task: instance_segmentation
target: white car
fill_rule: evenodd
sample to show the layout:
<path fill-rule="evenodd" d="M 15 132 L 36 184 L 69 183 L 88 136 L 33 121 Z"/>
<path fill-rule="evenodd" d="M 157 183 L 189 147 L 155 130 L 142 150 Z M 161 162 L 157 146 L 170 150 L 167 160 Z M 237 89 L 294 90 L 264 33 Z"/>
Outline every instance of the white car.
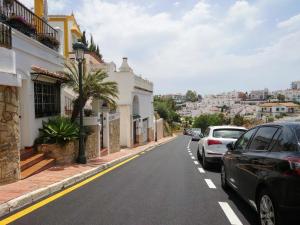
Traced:
<path fill-rule="evenodd" d="M 227 144 L 234 142 L 245 132 L 248 130 L 244 127 L 230 126 L 210 126 L 205 132 L 203 137 L 198 143 L 197 158 L 198 156 L 199 161 L 202 160 L 202 166 L 207 169 L 208 163 L 219 163 L 227 150 Z"/>

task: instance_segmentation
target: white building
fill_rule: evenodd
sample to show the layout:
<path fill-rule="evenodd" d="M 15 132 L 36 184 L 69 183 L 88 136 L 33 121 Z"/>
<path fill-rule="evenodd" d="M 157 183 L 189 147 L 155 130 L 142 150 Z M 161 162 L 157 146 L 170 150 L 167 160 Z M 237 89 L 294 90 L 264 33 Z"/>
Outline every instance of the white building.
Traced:
<path fill-rule="evenodd" d="M 291 84 L 291 89 L 296 90 L 296 89 L 299 90 L 300 88 L 300 81 L 293 81 Z"/>

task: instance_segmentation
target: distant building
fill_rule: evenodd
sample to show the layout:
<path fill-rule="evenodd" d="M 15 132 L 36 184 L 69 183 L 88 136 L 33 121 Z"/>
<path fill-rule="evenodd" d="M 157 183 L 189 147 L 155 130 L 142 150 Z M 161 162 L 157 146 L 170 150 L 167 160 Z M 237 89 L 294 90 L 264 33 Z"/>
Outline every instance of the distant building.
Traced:
<path fill-rule="evenodd" d="M 291 84 L 291 89 L 296 90 L 296 89 L 299 90 L 300 88 L 300 81 L 293 81 Z"/>
<path fill-rule="evenodd" d="M 284 113 L 287 114 L 293 114 L 298 112 L 299 110 L 299 105 L 296 104 L 291 102 L 284 102 L 286 103 L 278 102 L 272 102 L 270 103 L 264 103 L 260 105 L 259 104 L 259 109 L 258 113 L 259 113 L 261 117 L 265 115 L 270 115 L 274 116 L 279 115 Z"/>
<path fill-rule="evenodd" d="M 254 90 L 249 93 L 248 99 L 253 100 L 266 100 L 269 94 L 269 90 L 266 88 L 263 90 Z"/>

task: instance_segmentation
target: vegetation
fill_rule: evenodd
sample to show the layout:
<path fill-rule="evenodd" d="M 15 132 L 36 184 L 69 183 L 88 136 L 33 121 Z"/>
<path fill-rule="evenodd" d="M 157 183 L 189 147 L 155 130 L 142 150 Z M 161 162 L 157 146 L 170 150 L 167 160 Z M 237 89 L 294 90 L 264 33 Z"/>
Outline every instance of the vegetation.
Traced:
<path fill-rule="evenodd" d="M 230 124 L 230 119 L 228 119 L 222 114 L 204 114 L 195 118 L 193 124 L 193 128 L 202 128 L 200 129 L 204 132 L 209 126 L 215 126 L 219 125 Z"/>
<path fill-rule="evenodd" d="M 285 95 L 282 94 L 278 94 L 277 97 L 278 101 L 283 102 L 285 101 Z"/>
<path fill-rule="evenodd" d="M 177 109 L 176 105 L 173 99 L 171 98 L 167 98 L 154 96 L 154 108 L 160 118 L 163 118 L 166 123 L 164 127 L 168 134 L 173 129 L 179 126 L 176 125 L 179 124 L 181 121 L 179 114 L 176 113 L 176 109 Z"/>
<path fill-rule="evenodd" d="M 100 52 L 99 46 L 94 43 L 93 37 L 91 34 L 90 43 L 87 41 L 86 34 L 86 33 L 84 30 L 82 36 L 80 40 L 86 47 L 88 51 L 94 53 L 102 60 L 103 60 L 103 57 L 101 53 Z"/>
<path fill-rule="evenodd" d="M 186 100 L 191 102 L 195 102 L 198 101 L 198 97 L 197 92 L 190 90 L 188 90 L 186 94 Z"/>
<path fill-rule="evenodd" d="M 84 66 L 83 73 L 83 97 L 82 95 L 83 103 L 81 106 L 79 103 L 79 96 L 74 100 L 74 104 L 71 118 L 71 121 L 75 121 L 79 113 L 84 107 L 87 101 L 92 98 L 96 99 L 100 99 L 107 103 L 110 107 L 115 107 L 116 103 L 115 101 L 118 97 L 118 87 L 116 82 L 104 81 L 108 76 L 106 72 L 101 69 L 93 72 L 87 72 Z M 74 62 L 70 62 L 65 64 L 66 69 L 63 73 L 70 79 L 65 85 L 71 88 L 79 95 L 79 78 L 78 67 Z"/>
<path fill-rule="evenodd" d="M 79 127 L 76 123 L 72 122 L 69 118 L 65 117 L 54 117 L 56 118 L 49 119 L 47 122 L 43 121 L 42 129 L 41 127 L 39 130 L 39 136 L 34 143 L 38 144 L 42 143 L 55 144 L 62 144 L 62 145 L 70 141 L 78 139 L 79 135 Z"/>
<path fill-rule="evenodd" d="M 238 114 L 234 116 L 233 120 L 233 124 L 237 126 L 243 126 L 244 125 L 246 121 L 245 121 L 244 117 Z"/>

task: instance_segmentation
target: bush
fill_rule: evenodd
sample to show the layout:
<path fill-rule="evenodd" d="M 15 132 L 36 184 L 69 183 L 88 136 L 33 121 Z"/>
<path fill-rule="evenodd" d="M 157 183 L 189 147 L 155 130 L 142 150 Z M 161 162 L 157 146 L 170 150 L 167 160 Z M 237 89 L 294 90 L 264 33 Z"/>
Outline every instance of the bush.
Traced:
<path fill-rule="evenodd" d="M 193 128 L 201 128 L 201 129 L 203 132 L 210 126 L 224 125 L 225 124 L 228 122 L 224 116 L 223 114 L 204 114 L 199 116 L 194 119 Z"/>
<path fill-rule="evenodd" d="M 78 124 L 71 122 L 70 118 L 62 117 L 56 117 L 48 120 L 47 122 L 43 121 L 43 126 L 39 131 L 39 136 L 36 140 L 36 144 L 43 144 L 41 143 L 48 144 L 59 144 L 63 145 L 70 141 L 78 139 L 79 135 L 79 128 Z"/>
<path fill-rule="evenodd" d="M 240 115 L 235 115 L 233 119 L 233 124 L 237 126 L 243 126 L 245 122 L 244 119 L 244 117 Z"/>

